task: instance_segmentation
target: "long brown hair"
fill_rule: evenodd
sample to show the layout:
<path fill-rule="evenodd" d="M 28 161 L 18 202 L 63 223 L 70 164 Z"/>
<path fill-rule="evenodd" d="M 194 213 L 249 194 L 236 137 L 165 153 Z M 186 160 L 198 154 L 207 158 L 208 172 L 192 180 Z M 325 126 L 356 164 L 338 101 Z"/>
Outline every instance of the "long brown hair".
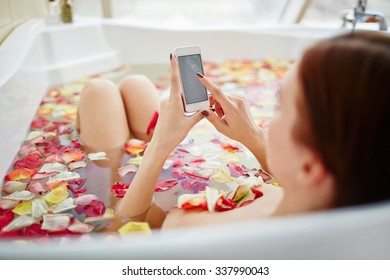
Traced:
<path fill-rule="evenodd" d="M 390 199 L 390 43 L 390 37 L 376 32 L 356 32 L 325 40 L 310 48 L 302 57 L 298 71 L 298 77 L 303 92 L 298 99 L 297 103 L 302 121 L 296 124 L 294 133 L 300 141 L 317 151 L 325 165 L 334 178 L 336 187 L 336 194 L 334 200 L 334 207 L 358 204 Z"/>

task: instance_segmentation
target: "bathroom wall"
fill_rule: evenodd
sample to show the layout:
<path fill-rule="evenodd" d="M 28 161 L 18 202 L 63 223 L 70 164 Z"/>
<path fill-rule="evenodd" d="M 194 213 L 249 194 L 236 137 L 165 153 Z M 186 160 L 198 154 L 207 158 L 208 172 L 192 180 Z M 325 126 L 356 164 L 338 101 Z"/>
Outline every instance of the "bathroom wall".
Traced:
<path fill-rule="evenodd" d="M 42 16 L 46 11 L 45 0 L 0 0 L 0 44 L 14 28 L 27 20 L 31 18 L 38 17 Z"/>

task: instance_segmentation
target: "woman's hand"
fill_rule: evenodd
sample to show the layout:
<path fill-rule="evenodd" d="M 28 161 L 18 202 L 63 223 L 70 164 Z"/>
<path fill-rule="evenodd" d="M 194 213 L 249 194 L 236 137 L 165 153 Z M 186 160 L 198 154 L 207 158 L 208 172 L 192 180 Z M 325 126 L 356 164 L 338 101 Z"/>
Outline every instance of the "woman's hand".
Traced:
<path fill-rule="evenodd" d="M 266 169 L 266 165 L 264 143 L 265 145 L 264 133 L 262 129 L 256 125 L 252 117 L 244 95 L 226 95 L 212 82 L 207 78 L 202 75 L 198 74 L 200 82 L 209 90 L 212 95 L 210 99 L 210 103 L 214 110 L 214 111 L 210 109 L 201 111 L 214 126 L 217 130 L 226 136 L 242 143 L 253 153 L 264 169 Z"/>
<path fill-rule="evenodd" d="M 240 94 L 227 96 L 212 82 L 207 78 L 198 75 L 201 82 L 210 92 L 212 95 L 210 98 L 210 103 L 214 110 L 214 113 L 211 109 L 202 111 L 202 112 L 218 131 L 230 138 L 238 141 L 244 144 L 247 142 L 248 136 L 254 135 L 259 133 L 260 129 L 254 122 L 250 113 L 249 108 L 244 95 Z"/>
<path fill-rule="evenodd" d="M 156 126 L 152 140 L 152 142 L 157 142 L 159 146 L 164 148 L 169 153 L 179 144 L 183 141 L 192 127 L 203 118 L 203 115 L 199 112 L 191 116 L 186 116 L 184 111 L 183 102 L 180 90 L 179 76 L 176 57 L 171 54 L 171 87 L 169 99 L 161 102 L 160 116 Z"/>

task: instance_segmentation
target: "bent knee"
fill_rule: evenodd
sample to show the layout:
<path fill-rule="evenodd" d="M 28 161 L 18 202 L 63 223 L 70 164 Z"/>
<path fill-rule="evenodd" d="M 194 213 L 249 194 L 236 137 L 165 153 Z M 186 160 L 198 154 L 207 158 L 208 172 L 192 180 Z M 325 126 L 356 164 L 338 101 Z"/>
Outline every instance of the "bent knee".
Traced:
<path fill-rule="evenodd" d="M 90 96 L 94 98 L 98 98 L 99 96 L 103 96 L 117 92 L 117 86 L 111 80 L 101 79 L 92 79 L 88 81 L 87 81 L 83 89 L 81 94 L 81 98 L 85 98 Z"/>
<path fill-rule="evenodd" d="M 122 91 L 136 87 L 143 87 L 144 85 L 148 85 L 152 84 L 151 80 L 145 76 L 143 75 L 130 75 L 121 80 L 121 81 L 119 84 L 119 89 Z"/>

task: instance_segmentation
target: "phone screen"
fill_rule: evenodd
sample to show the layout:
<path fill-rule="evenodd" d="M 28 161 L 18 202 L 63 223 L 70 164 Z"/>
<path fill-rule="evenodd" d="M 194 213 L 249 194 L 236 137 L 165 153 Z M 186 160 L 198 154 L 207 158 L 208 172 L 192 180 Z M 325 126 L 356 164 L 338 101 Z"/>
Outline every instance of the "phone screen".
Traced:
<path fill-rule="evenodd" d="M 186 103 L 189 104 L 200 102 L 208 100 L 207 90 L 199 81 L 196 74 L 199 72 L 203 74 L 203 69 L 200 54 L 195 54 L 193 55 L 179 56 L 178 59 L 180 72 L 183 85 L 183 89 Z"/>

